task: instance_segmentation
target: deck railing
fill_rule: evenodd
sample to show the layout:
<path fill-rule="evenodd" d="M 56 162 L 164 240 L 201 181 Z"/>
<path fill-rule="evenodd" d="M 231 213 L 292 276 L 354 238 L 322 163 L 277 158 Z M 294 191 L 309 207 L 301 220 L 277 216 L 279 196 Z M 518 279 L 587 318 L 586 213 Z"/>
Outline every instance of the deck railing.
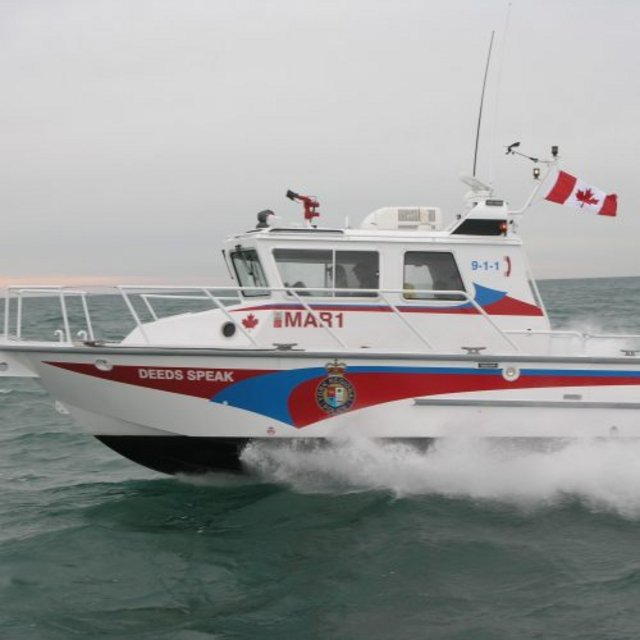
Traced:
<path fill-rule="evenodd" d="M 502 329 L 467 292 L 455 290 L 426 290 L 319 288 L 314 287 L 312 291 L 289 287 L 251 287 L 251 298 L 243 297 L 246 287 L 219 287 L 160 285 L 120 285 L 108 290 L 98 289 L 90 291 L 61 285 L 16 285 L 7 287 L 4 304 L 3 339 L 23 341 L 24 299 L 46 297 L 57 301 L 62 326 L 55 329 L 58 341 L 69 345 L 80 342 L 95 342 L 97 333 L 87 299 L 91 296 L 117 293 L 143 340 L 151 346 L 152 341 L 145 327 L 148 320 L 155 321 L 177 312 L 174 305 L 173 313 L 162 315 L 158 309 L 160 302 L 206 304 L 207 308 L 219 310 L 241 333 L 252 347 L 272 348 L 273 344 L 263 344 L 233 316 L 228 307 L 253 299 L 259 300 L 280 293 L 279 300 L 285 299 L 298 304 L 314 318 L 316 326 L 324 331 L 336 345 L 343 349 L 349 349 L 350 345 L 345 342 L 344 333 L 338 333 L 313 306 L 331 300 L 380 306 L 389 309 L 406 331 L 412 335 L 431 353 L 438 348 L 429 337 L 426 330 L 411 319 L 414 314 L 408 313 L 398 307 L 420 302 L 443 308 L 462 305 L 472 308 L 490 330 L 510 352 L 520 353 L 527 344 L 540 340 L 556 340 L 565 344 L 578 343 L 584 353 L 587 343 L 625 341 L 625 348 L 619 349 L 630 356 L 640 352 L 640 335 L 630 334 L 588 334 L 575 331 L 547 331 Z M 71 322 L 68 304 L 71 299 L 79 301 L 79 311 Z M 468 347 L 475 353 L 480 353 L 481 347 Z M 189 309 L 179 309 L 180 314 Z"/>
<path fill-rule="evenodd" d="M 87 301 L 88 291 L 81 290 L 60 285 L 34 285 L 20 286 L 8 286 L 4 301 L 3 337 L 7 341 L 11 336 L 11 322 L 12 312 L 15 312 L 15 340 L 22 340 L 24 303 L 25 297 L 44 297 L 49 298 L 53 297 L 58 299 L 63 328 L 56 330 L 56 334 L 61 342 L 71 342 L 71 327 L 67 304 L 68 297 L 75 297 L 80 300 L 83 313 L 85 329 L 81 329 L 86 335 L 86 340 L 95 340 L 92 320 Z"/>

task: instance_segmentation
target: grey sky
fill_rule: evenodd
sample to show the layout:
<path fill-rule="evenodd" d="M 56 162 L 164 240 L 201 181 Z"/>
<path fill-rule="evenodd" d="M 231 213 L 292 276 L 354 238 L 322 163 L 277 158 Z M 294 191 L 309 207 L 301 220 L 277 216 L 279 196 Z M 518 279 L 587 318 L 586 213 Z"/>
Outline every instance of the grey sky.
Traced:
<path fill-rule="evenodd" d="M 518 139 L 531 155 L 547 155 L 550 144 L 560 144 L 563 169 L 619 196 L 619 218 L 611 220 L 544 203 L 528 211 L 521 227 L 537 277 L 639 275 L 640 201 L 636 175 L 640 148 L 639 3 L 634 0 L 583 1 L 513 0 L 505 42 L 506 1 L 348 0 L 181 0 L 69 1 L 0 0 L 0 208 L 3 218 L 1 278 L 87 276 L 176 278 L 216 282 L 224 273 L 218 250 L 225 235 L 255 225 L 255 212 L 270 207 L 285 218 L 298 217 L 298 207 L 283 197 L 287 188 L 318 195 L 325 224 L 357 223 L 372 209 L 389 204 L 441 205 L 448 220 L 459 210 L 464 189 L 457 174 L 470 171 L 482 74 L 491 29 L 496 29 L 496 47 L 488 89 L 478 177 L 492 178 L 499 192 L 517 206 L 527 197 L 531 185 L 529 163 L 503 156 L 503 146 Z"/>

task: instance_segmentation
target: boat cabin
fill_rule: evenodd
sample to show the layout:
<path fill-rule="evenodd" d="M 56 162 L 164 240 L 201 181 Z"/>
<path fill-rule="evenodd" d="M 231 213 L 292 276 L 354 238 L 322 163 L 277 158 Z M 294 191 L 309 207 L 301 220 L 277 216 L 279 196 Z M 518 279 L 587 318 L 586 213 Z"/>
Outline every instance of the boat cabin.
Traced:
<path fill-rule="evenodd" d="M 551 327 L 527 265 L 521 239 L 517 235 L 505 202 L 472 190 L 468 211 L 445 228 L 438 207 L 386 207 L 368 214 L 358 229 L 284 225 L 269 211 L 259 213 L 257 227 L 228 238 L 222 252 L 235 288 L 216 297 L 217 310 L 161 319 L 144 326 L 145 342 L 231 347 L 325 349 L 427 350 L 447 353 L 521 351 L 523 342 L 531 345 L 531 336 L 547 334 Z M 134 343 L 142 337 L 135 330 L 125 342 Z"/>

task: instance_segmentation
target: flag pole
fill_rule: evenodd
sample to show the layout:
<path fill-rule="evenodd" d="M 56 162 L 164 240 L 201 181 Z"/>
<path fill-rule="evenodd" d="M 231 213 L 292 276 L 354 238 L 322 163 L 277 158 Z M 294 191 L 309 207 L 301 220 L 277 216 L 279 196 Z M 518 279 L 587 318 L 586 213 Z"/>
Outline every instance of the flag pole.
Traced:
<path fill-rule="evenodd" d="M 513 150 L 514 145 L 510 145 L 507 149 L 507 155 L 519 155 L 533 161 L 536 164 L 540 163 L 547 166 L 544 174 L 541 178 L 534 173 L 534 177 L 537 183 L 525 203 L 520 209 L 513 211 L 509 211 L 510 215 L 518 215 L 522 214 L 532 205 L 533 201 L 540 190 L 543 184 L 545 184 L 550 173 L 557 167 L 558 159 L 558 149 L 556 146 L 552 147 L 552 160 L 544 160 L 531 157 Z M 514 143 L 515 145 L 519 145 L 519 143 Z"/>

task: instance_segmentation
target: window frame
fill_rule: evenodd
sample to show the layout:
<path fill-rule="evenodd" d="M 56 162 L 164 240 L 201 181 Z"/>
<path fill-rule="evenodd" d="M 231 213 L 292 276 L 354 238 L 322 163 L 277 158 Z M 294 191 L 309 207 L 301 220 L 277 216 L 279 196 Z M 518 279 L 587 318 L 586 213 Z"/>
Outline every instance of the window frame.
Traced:
<path fill-rule="evenodd" d="M 302 252 L 325 251 L 331 253 L 331 261 L 330 265 L 331 269 L 332 290 L 319 293 L 312 287 L 307 288 L 309 295 L 313 297 L 336 299 L 345 299 L 364 298 L 369 300 L 380 298 L 379 290 L 381 287 L 382 260 L 380 251 L 375 249 L 330 248 L 330 249 L 316 247 L 312 248 L 308 247 L 274 247 L 271 252 L 278 276 L 283 287 L 286 287 L 276 254 L 277 251 L 298 251 Z M 336 290 L 336 264 L 341 264 L 335 260 L 338 253 L 359 253 L 374 254 L 377 259 L 377 286 L 370 289 L 372 293 L 359 294 L 359 287 L 340 287 L 340 289 L 349 289 L 349 293 L 341 293 Z M 288 286 L 300 296 L 302 289 L 294 289 L 292 285 Z M 370 290 L 362 287 L 362 291 L 368 291 Z M 287 292 L 288 297 L 293 294 Z"/>
<path fill-rule="evenodd" d="M 237 245 L 233 250 L 229 252 L 229 260 L 242 296 L 247 298 L 264 297 L 270 296 L 271 290 L 256 290 L 255 287 L 269 287 L 268 281 L 258 253 L 255 247 L 244 247 Z M 252 263 L 258 266 L 259 274 L 264 284 L 262 285 L 254 283 L 253 286 L 243 282 L 243 280 L 239 273 L 236 262 L 236 257 L 242 254 L 248 254 L 253 254 Z M 247 269 L 247 273 L 251 275 L 251 271 Z M 246 258 L 240 258 L 244 263 Z"/>
<path fill-rule="evenodd" d="M 419 250 L 413 249 L 404 251 L 402 255 L 402 296 L 405 301 L 410 302 L 440 301 L 457 302 L 464 302 L 467 298 L 461 294 L 469 295 L 467 289 L 455 252 L 451 250 Z M 459 289 L 462 293 L 460 294 L 427 294 L 409 295 L 410 291 L 406 287 L 408 283 L 405 277 L 406 275 L 405 271 L 407 264 L 407 258 L 408 254 L 428 254 L 445 255 L 450 256 L 453 268 L 454 267 L 461 285 Z M 432 281 L 432 290 L 436 291 L 434 284 Z M 429 276 L 432 272 L 429 268 Z"/>

